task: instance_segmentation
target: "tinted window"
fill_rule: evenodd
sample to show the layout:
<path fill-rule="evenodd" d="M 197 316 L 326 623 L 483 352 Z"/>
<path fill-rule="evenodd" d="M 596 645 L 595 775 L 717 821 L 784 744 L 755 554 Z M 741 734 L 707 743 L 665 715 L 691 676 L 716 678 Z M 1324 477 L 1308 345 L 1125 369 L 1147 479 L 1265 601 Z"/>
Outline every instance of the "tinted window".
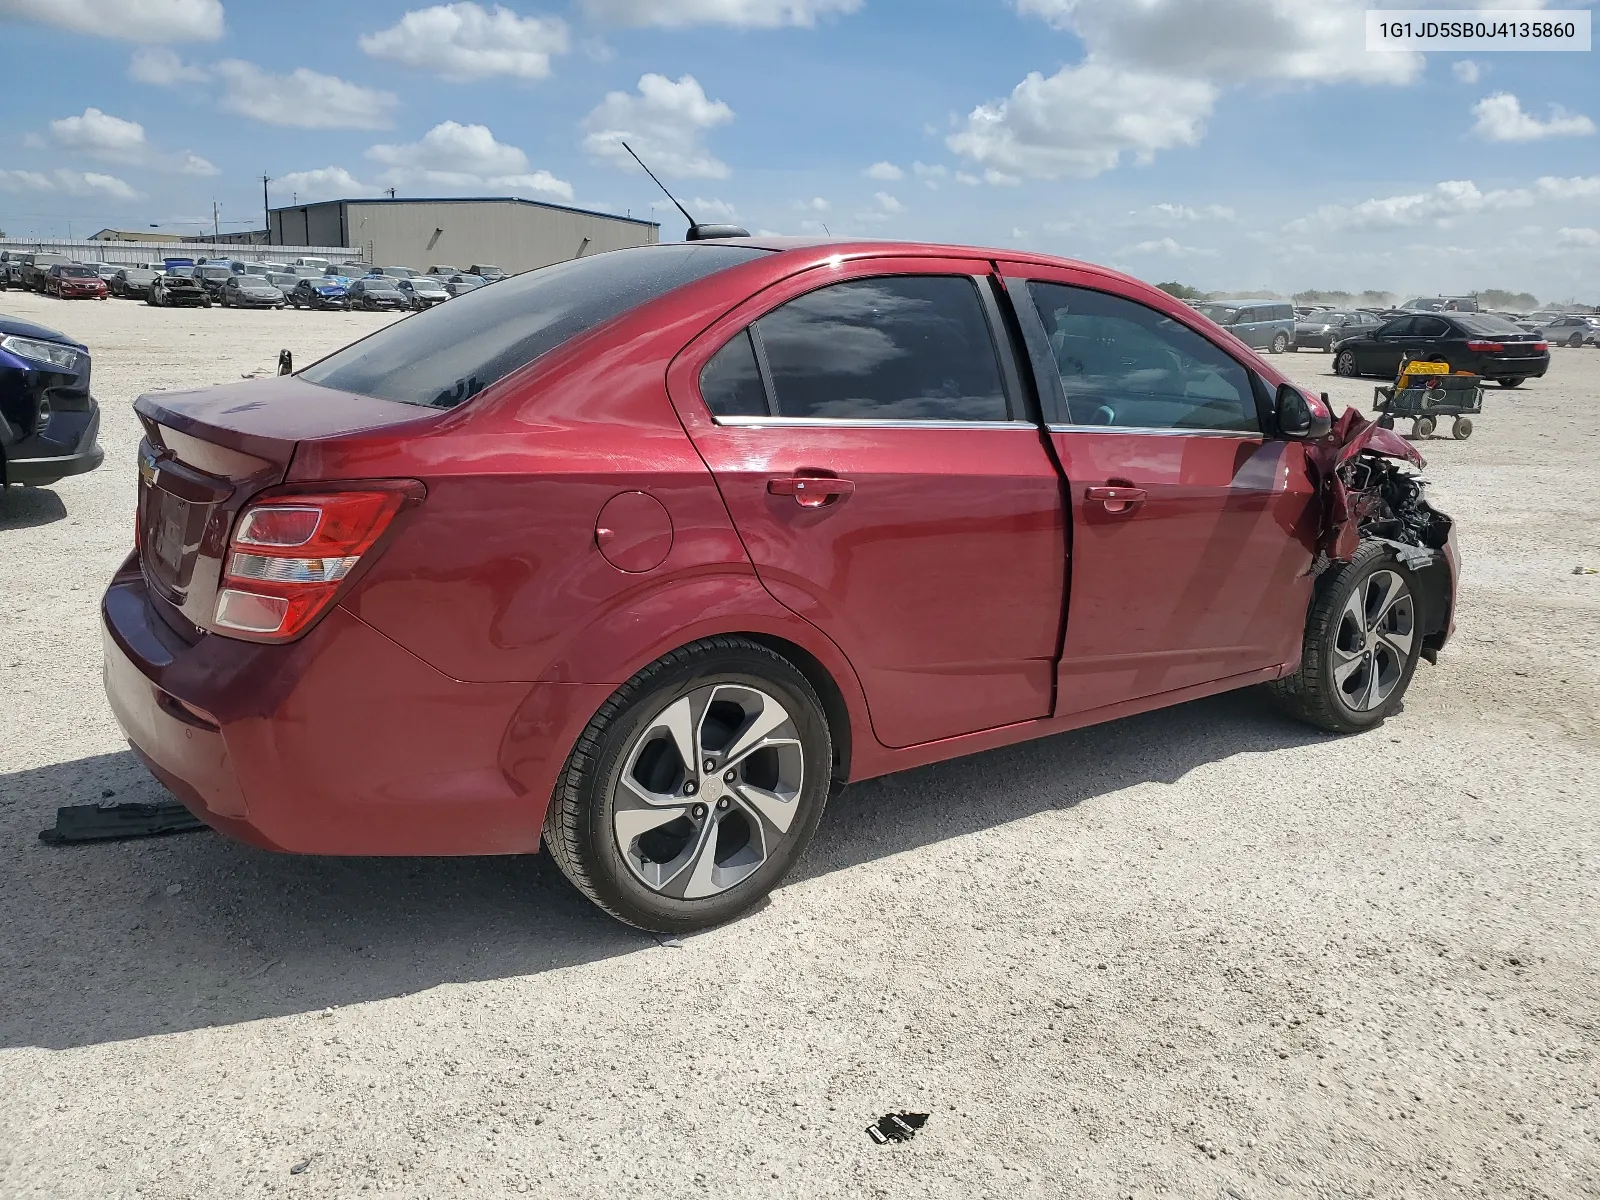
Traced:
<path fill-rule="evenodd" d="M 1496 336 L 1519 335 L 1525 332 L 1519 326 L 1507 320 L 1487 314 L 1471 314 L 1454 317 L 1454 324 L 1470 335 Z M 1574 324 L 1582 323 L 1580 319 L 1574 319 L 1570 322 Z"/>
<path fill-rule="evenodd" d="M 1235 323 L 1239 316 L 1239 312 L 1237 308 L 1225 305 L 1207 304 L 1197 305 L 1197 310 L 1210 319 L 1220 325 L 1227 325 Z"/>
<path fill-rule="evenodd" d="M 897 276 L 841 283 L 798 297 L 759 320 L 754 327 L 770 368 L 777 415 L 802 418 L 991 421 L 1009 419 L 991 332 L 973 279 L 965 276 Z"/>
<path fill-rule="evenodd" d="M 766 254 L 754 248 L 687 243 L 642 247 L 593 255 L 519 274 L 491 288 L 476 290 L 387 327 L 307 368 L 299 377 L 325 386 L 413 404 L 450 408 L 572 338 L 673 289 Z"/>
<path fill-rule="evenodd" d="M 1377 336 L 1384 337 L 1396 337 L 1405 335 L 1410 329 L 1415 318 L 1407 316 L 1394 319 L 1381 327 L 1377 332 Z"/>
<path fill-rule="evenodd" d="M 700 378 L 701 393 L 711 411 L 718 416 L 765 416 L 769 413 L 766 394 L 762 383 L 749 332 L 743 329 L 719 351 L 703 368 Z"/>
<path fill-rule="evenodd" d="M 1126 427 L 1257 431 L 1259 423 L 1248 374 L 1235 360 L 1185 325 L 1139 303 L 1098 292 L 1062 285 L 1036 282 L 1029 284 L 1058 366 L 1072 424 Z"/>
<path fill-rule="evenodd" d="M 1442 318 L 1430 316 L 1415 317 L 1415 322 L 1410 331 L 1410 336 L 1427 337 L 1437 337 L 1451 333 L 1451 328 L 1448 322 Z"/>

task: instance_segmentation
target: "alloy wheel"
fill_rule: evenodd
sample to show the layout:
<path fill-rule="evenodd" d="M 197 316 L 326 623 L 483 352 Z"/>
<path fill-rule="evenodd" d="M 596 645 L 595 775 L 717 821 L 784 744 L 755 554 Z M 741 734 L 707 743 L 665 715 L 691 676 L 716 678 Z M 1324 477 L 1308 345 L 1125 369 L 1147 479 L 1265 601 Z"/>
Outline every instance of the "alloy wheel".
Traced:
<path fill-rule="evenodd" d="M 1406 582 L 1394 571 L 1378 570 L 1356 585 L 1343 607 L 1332 651 L 1334 684 L 1343 703 L 1353 711 L 1366 712 L 1381 707 L 1403 678 L 1411 655 L 1415 633 L 1415 604 Z"/>
<path fill-rule="evenodd" d="M 1351 350 L 1341 351 L 1336 357 L 1335 364 L 1335 373 L 1344 377 L 1353 377 L 1357 374 L 1355 356 Z"/>
<path fill-rule="evenodd" d="M 722 894 L 753 876 L 788 835 L 798 813 L 805 768 L 803 747 L 792 716 L 775 697 L 758 688 L 741 682 L 703 685 L 672 701 L 645 726 L 628 751 L 612 793 L 612 825 L 617 847 L 632 874 L 650 890 L 672 899 L 693 900 Z"/>

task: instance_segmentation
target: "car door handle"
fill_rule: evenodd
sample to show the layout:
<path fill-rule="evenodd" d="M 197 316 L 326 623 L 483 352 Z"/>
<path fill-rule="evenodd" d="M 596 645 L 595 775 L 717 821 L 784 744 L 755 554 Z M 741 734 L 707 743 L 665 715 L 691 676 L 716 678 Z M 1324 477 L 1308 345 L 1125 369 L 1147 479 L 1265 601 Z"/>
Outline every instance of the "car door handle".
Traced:
<path fill-rule="evenodd" d="M 817 508 L 854 494 L 856 484 L 851 480 L 828 476 L 798 475 L 769 479 L 767 486 L 767 493 L 778 496 L 792 496 L 800 506 L 810 508 Z"/>
<path fill-rule="evenodd" d="M 1087 489 L 1085 495 L 1087 500 L 1101 503 L 1110 514 L 1130 512 L 1145 501 L 1147 497 L 1145 489 L 1128 486 L 1095 486 Z"/>

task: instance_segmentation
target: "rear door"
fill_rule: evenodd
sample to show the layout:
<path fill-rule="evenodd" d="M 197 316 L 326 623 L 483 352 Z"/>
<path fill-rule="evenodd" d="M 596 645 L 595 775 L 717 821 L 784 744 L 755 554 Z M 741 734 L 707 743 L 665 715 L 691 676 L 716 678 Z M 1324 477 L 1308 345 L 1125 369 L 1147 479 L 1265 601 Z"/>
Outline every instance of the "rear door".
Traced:
<path fill-rule="evenodd" d="M 1057 714 L 1082 711 L 1257 671 L 1295 658 L 1309 596 L 1314 494 L 1301 446 L 1266 436 L 1266 390 L 1248 368 L 1182 318 L 1113 292 L 1104 277 L 1071 269 L 1002 263 L 1045 400 L 1050 436 L 1071 490 L 1073 555 L 1068 613 L 1058 684 Z"/>
<path fill-rule="evenodd" d="M 862 681 L 875 734 L 886 746 L 909 746 L 1050 714 L 1065 582 L 1066 528 L 1060 480 L 1038 425 L 1028 418 L 985 262 L 906 258 L 844 263 L 801 273 L 734 310 L 682 353 L 668 372 L 673 401 L 714 476 L 756 570 L 773 597 L 829 636 L 848 656 Z"/>

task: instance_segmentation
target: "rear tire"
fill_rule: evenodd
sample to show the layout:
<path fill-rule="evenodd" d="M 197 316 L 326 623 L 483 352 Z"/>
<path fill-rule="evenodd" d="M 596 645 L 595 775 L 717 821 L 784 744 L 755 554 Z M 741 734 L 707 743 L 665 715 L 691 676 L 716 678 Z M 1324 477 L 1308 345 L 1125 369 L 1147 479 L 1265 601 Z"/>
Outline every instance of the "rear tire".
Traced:
<path fill-rule="evenodd" d="M 1415 419 L 1412 432 L 1414 437 L 1430 437 L 1436 429 L 1436 423 L 1433 417 L 1424 416 Z"/>
<path fill-rule="evenodd" d="M 777 653 L 744 637 L 718 636 L 691 643 L 642 669 L 610 697 L 580 735 L 556 784 L 544 825 L 544 842 L 562 873 L 591 901 L 622 922 L 661 933 L 682 933 L 722 924 L 751 910 L 780 882 L 807 846 L 823 812 L 831 785 L 832 741 L 821 703 L 806 677 Z M 739 743 L 755 734 L 753 750 L 739 751 Z"/>
<path fill-rule="evenodd" d="M 1573 333 L 1568 340 L 1567 345 L 1572 348 L 1581 348 L 1585 341 L 1580 333 Z"/>
<path fill-rule="evenodd" d="M 1321 576 L 1307 621 L 1298 672 L 1268 685 L 1281 706 L 1295 718 L 1332 733 L 1351 734 L 1375 727 L 1399 709 L 1410 683 L 1421 648 L 1419 597 L 1414 577 L 1386 544 L 1365 540 L 1349 563 L 1335 564 Z"/>
<path fill-rule="evenodd" d="M 1335 357 L 1334 364 L 1335 373 L 1342 377 L 1353 378 L 1359 376 L 1360 372 L 1357 368 L 1356 356 L 1352 350 L 1343 350 Z"/>
<path fill-rule="evenodd" d="M 1525 377 L 1514 377 L 1510 378 L 1503 378 L 1496 381 L 1500 387 L 1509 389 L 1518 387 L 1525 381 Z"/>
<path fill-rule="evenodd" d="M 1276 354 L 1280 354 L 1285 352 L 1288 346 L 1288 336 L 1281 332 L 1274 336 L 1269 347 L 1271 353 Z"/>

